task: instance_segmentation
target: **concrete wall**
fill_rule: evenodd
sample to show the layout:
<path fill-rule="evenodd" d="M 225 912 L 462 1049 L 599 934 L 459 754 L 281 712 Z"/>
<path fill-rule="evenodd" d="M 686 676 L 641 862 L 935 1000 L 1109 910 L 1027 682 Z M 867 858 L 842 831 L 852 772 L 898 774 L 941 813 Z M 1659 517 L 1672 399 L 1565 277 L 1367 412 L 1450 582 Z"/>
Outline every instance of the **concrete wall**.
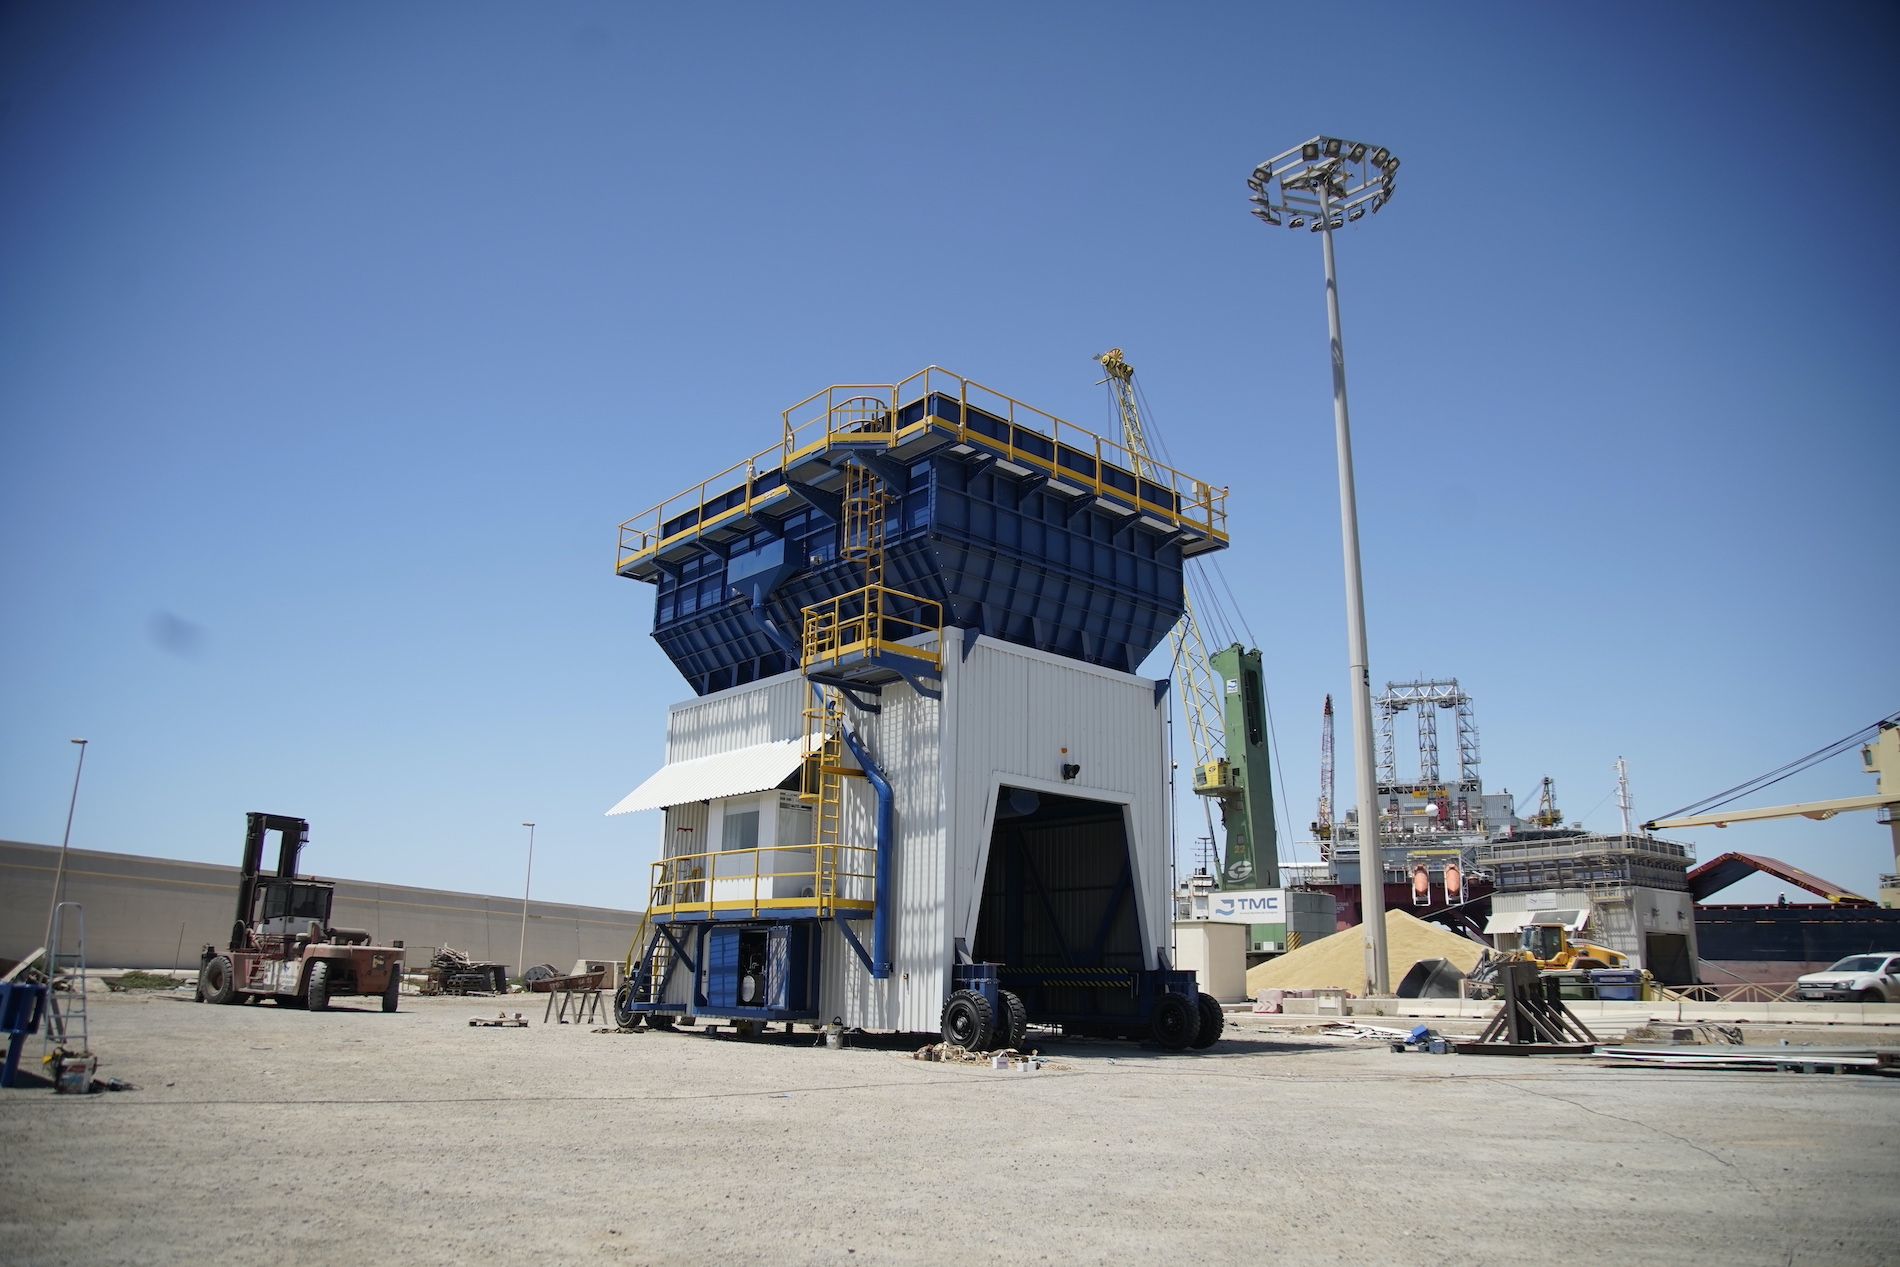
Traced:
<path fill-rule="evenodd" d="M 202 944 L 225 945 L 235 913 L 237 867 L 76 849 L 69 852 L 64 885 L 65 899 L 83 904 L 88 964 L 95 967 L 196 968 Z M 368 930 L 381 945 L 400 938 L 411 951 L 406 967 L 420 971 L 435 947 L 447 944 L 477 959 L 514 965 L 522 930 L 522 899 L 338 879 L 333 923 Z M 639 923 L 638 912 L 533 901 L 528 905 L 527 963 L 551 963 L 565 970 L 580 958 L 623 960 Z M 57 847 L 0 841 L 0 961 L 15 962 L 42 944 L 58 854 Z"/>

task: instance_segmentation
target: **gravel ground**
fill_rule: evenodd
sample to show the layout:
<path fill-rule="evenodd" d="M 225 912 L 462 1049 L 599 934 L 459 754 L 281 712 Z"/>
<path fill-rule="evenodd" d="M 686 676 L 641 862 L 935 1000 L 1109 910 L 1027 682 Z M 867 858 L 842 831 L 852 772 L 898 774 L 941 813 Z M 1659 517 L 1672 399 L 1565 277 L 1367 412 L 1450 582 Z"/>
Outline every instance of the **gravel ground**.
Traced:
<path fill-rule="evenodd" d="M 1721 1264 L 1900 1263 L 1900 1078 L 1604 1070 L 1581 1061 L 1394 1054 L 1380 1045 L 1323 1043 L 1238 1016 L 1213 1052 L 1183 1056 L 1116 1043 L 1043 1043 L 1052 1063 L 1036 1074 L 916 1061 L 895 1041 L 826 1051 L 811 1036 L 745 1041 L 691 1032 L 616 1034 L 542 1023 L 538 1000 L 407 998 L 394 1016 L 361 999 L 327 1012 L 193 1005 L 187 996 L 93 995 L 90 1021 L 101 1074 L 135 1083 L 136 1091 L 71 1098 L 35 1088 L 0 1092 L 0 1263 L 25 1264 L 325 1263 L 926 1261 L 1360 1263 L 1407 1259 L 1482 1264 L 1558 1259 Z M 470 1028 L 505 1004 L 533 1021 L 526 1029 Z"/>

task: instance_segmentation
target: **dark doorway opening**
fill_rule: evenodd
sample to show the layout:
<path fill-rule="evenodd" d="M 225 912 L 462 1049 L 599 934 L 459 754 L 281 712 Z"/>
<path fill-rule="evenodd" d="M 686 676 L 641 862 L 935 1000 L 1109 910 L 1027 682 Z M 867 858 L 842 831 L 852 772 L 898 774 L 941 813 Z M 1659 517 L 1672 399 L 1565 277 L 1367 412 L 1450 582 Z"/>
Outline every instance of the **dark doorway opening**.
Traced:
<path fill-rule="evenodd" d="M 1122 805 L 1006 786 L 999 789 L 972 955 L 979 961 L 1033 969 L 1142 969 L 1145 964 L 1129 842 Z"/>
<path fill-rule="evenodd" d="M 1686 935 L 1651 933 L 1645 937 L 1645 965 L 1656 980 L 1666 985 L 1683 985 L 1696 983 L 1696 974 L 1690 954 Z"/>

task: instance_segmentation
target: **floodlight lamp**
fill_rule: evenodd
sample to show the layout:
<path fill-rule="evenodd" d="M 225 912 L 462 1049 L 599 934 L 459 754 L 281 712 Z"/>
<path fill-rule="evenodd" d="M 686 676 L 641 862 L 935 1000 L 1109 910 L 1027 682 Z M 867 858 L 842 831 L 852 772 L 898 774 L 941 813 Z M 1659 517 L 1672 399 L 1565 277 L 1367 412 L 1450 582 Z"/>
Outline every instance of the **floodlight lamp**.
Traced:
<path fill-rule="evenodd" d="M 1388 178 L 1395 174 L 1400 165 L 1400 159 L 1393 155 L 1383 167 Z"/>
<path fill-rule="evenodd" d="M 1304 227 L 1306 223 L 1305 217 L 1300 216 L 1295 216 L 1290 220 L 1289 227 L 1293 229 L 1298 229 Z"/>
<path fill-rule="evenodd" d="M 1264 161 L 1253 170 L 1253 179 L 1259 181 L 1262 186 L 1270 182 L 1274 176 L 1270 163 Z"/>
<path fill-rule="evenodd" d="M 1264 194 L 1266 185 L 1265 181 L 1261 177 L 1260 173 L 1257 170 L 1247 181 L 1248 186 L 1258 194 Z"/>
<path fill-rule="evenodd" d="M 1364 143 L 1354 142 L 1347 153 L 1348 160 L 1357 164 L 1364 158 L 1367 148 Z"/>
<path fill-rule="evenodd" d="M 1340 157 L 1343 142 L 1337 138 L 1325 138 L 1322 146 L 1324 154 L 1330 158 Z"/>
<path fill-rule="evenodd" d="M 1312 162 L 1317 160 L 1321 154 L 1318 141 L 1312 141 L 1304 144 L 1301 149 L 1301 156 L 1303 161 Z"/>
<path fill-rule="evenodd" d="M 1355 207 L 1349 214 L 1348 218 L 1352 221 L 1356 221 L 1362 218 L 1365 213 L 1365 207 Z"/>

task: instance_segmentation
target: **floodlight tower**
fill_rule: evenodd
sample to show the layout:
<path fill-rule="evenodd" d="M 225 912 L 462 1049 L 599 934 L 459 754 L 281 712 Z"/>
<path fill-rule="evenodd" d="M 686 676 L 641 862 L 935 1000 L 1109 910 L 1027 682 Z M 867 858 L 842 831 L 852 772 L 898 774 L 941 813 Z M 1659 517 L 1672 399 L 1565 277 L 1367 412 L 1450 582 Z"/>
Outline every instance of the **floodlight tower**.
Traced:
<path fill-rule="evenodd" d="M 1369 669 L 1342 337 L 1332 231 L 1381 208 L 1391 197 L 1400 160 L 1385 148 L 1321 135 L 1257 165 L 1248 181 L 1254 214 L 1268 225 L 1310 230 L 1322 237 L 1331 349 L 1354 728 L 1362 918 L 1366 942 L 1366 980 L 1370 994 L 1387 994 L 1390 986 L 1384 919 L 1382 844 L 1375 783 Z"/>

